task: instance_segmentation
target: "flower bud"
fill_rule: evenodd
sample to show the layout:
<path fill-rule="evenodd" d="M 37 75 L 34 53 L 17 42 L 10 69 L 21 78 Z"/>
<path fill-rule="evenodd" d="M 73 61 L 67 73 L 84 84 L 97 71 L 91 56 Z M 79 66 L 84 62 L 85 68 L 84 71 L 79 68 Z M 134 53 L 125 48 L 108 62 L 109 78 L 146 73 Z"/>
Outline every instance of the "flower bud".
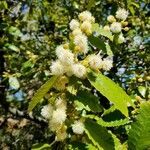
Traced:
<path fill-rule="evenodd" d="M 139 77 L 138 82 L 143 82 L 143 80 L 144 79 L 140 78 Z"/>
<path fill-rule="evenodd" d="M 69 44 L 67 43 L 63 45 L 64 50 L 65 49 L 69 49 Z"/>
<path fill-rule="evenodd" d="M 111 23 L 116 22 L 116 20 L 114 16 L 113 15 L 109 15 L 107 18 L 107 21 Z"/>
<path fill-rule="evenodd" d="M 125 26 L 124 31 L 129 31 L 129 29 L 130 28 L 126 27 Z"/>
<path fill-rule="evenodd" d="M 102 28 L 106 31 L 110 31 L 110 27 L 107 25 Z"/>
<path fill-rule="evenodd" d="M 128 25 L 128 22 L 126 21 L 121 21 L 121 23 L 123 27 Z"/>
<path fill-rule="evenodd" d="M 150 81 L 150 76 L 146 76 L 146 80 L 149 81 Z"/>

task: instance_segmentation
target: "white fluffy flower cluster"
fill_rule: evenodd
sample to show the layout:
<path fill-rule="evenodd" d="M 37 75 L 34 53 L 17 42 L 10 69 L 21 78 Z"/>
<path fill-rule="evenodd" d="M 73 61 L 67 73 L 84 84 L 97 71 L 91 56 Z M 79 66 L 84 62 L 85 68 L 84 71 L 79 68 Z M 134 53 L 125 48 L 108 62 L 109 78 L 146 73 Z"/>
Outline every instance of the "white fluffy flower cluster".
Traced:
<path fill-rule="evenodd" d="M 113 62 L 112 58 L 106 57 L 108 58 L 104 58 L 102 64 L 103 71 L 104 70 L 109 71 L 113 66 Z"/>
<path fill-rule="evenodd" d="M 41 109 L 41 115 L 46 119 L 50 119 L 52 115 L 53 110 L 53 106 L 50 104 L 46 105 Z"/>
<path fill-rule="evenodd" d="M 83 122 L 79 121 L 75 121 L 73 125 L 72 124 L 72 129 L 75 134 L 83 134 L 84 130 L 84 126 Z"/>
<path fill-rule="evenodd" d="M 117 11 L 115 16 L 111 15 L 110 14 L 107 18 L 107 20 L 110 24 L 110 26 L 108 25 L 104 26 L 104 30 L 109 31 L 109 30 L 113 33 L 117 34 L 121 33 L 120 34 L 118 38 L 118 43 L 120 44 L 124 42 L 125 40 L 125 39 L 122 34 L 121 32 L 123 28 L 124 31 L 128 31 L 129 29 L 130 28 L 126 27 L 128 24 L 128 22 L 124 21 L 127 19 L 128 15 L 128 11 L 124 10 L 126 9 L 119 8 Z"/>
<path fill-rule="evenodd" d="M 117 12 L 116 13 L 116 18 L 122 20 L 126 20 L 128 16 L 128 11 L 124 10 L 126 9 L 119 8 Z"/>
<path fill-rule="evenodd" d="M 84 21 L 95 22 L 95 19 L 89 11 L 82 11 L 84 12 L 80 13 L 78 17 L 79 17 L 80 21 Z"/>
<path fill-rule="evenodd" d="M 73 18 L 69 24 L 71 30 L 75 30 L 75 29 L 79 28 L 80 25 L 78 21 L 74 19 Z"/>
<path fill-rule="evenodd" d="M 80 62 L 77 57 L 78 54 L 87 54 L 89 49 L 88 46 L 88 40 L 87 36 L 91 34 L 92 32 L 92 23 L 96 22 L 95 21 L 95 18 L 93 17 L 89 11 L 84 11 L 78 15 L 78 20 L 73 18 L 69 24 L 69 25 L 72 32 L 70 37 L 73 42 L 73 46 L 71 50 L 69 49 L 71 46 L 69 44 L 61 45 L 56 48 L 56 54 L 58 59 L 56 61 L 52 62 L 51 69 L 51 73 L 54 75 L 62 76 L 63 75 L 71 76 L 74 75 L 79 78 L 85 78 L 86 76 L 86 68 L 87 66 L 83 63 L 85 62 L 81 63 Z M 107 63 L 104 63 L 104 60 L 102 60 L 101 56 L 95 55 L 90 55 L 88 60 L 89 62 L 89 66 L 93 69 L 99 69 L 108 70 L 109 67 L 106 69 L 105 65 L 103 65 L 108 63 L 108 60 Z M 113 22 L 110 29 L 117 33 L 121 31 L 121 24 L 116 22 Z M 109 18 L 112 19 L 112 16 Z M 107 30 L 109 27 L 108 25 Z M 62 88 L 63 89 L 64 85 Z"/>
<path fill-rule="evenodd" d="M 58 58 L 59 59 L 54 62 L 53 62 L 50 68 L 51 68 L 51 71 L 53 75 L 61 75 L 65 74 L 69 76 L 75 75 L 76 76 L 80 78 L 84 78 L 86 74 L 86 69 L 83 65 L 78 62 L 77 64 L 75 61 L 75 57 L 73 53 L 68 49 L 64 49 L 63 45 L 61 45 L 56 48 L 56 54 Z"/>
<path fill-rule="evenodd" d="M 73 40 L 75 45 L 75 51 L 80 53 L 84 53 L 84 54 L 88 53 L 88 44 L 87 35 L 90 35 L 92 32 L 92 23 L 96 22 L 95 21 L 95 19 L 89 11 L 85 11 L 81 13 L 78 16 L 78 17 L 80 21 L 80 24 L 78 20 L 72 19 L 69 25 L 70 25 L 70 28 L 72 31 Z"/>
<path fill-rule="evenodd" d="M 109 57 L 102 59 L 102 58 L 98 53 L 97 55 L 93 54 L 94 55 L 90 55 L 88 59 L 89 66 L 93 69 L 95 70 L 102 69 L 106 71 L 108 71 L 113 67 L 113 63 L 112 59 L 109 58 Z"/>
<path fill-rule="evenodd" d="M 67 127 L 65 123 L 68 114 L 68 118 L 70 118 L 70 113 L 66 113 L 67 106 L 66 101 L 62 98 L 63 96 L 65 97 L 64 93 L 63 93 L 69 80 L 68 76 L 70 76 L 75 75 L 76 77 L 84 79 L 86 76 L 87 71 L 86 67 L 97 71 L 98 70 L 102 69 L 106 71 L 109 71 L 112 67 L 113 62 L 111 58 L 107 57 L 103 59 L 99 52 L 96 56 L 96 54 L 89 54 L 88 56 L 88 37 L 92 32 L 92 25 L 95 21 L 94 17 L 92 16 L 90 12 L 86 11 L 83 12 L 78 15 L 78 20 L 75 19 L 71 20 L 70 25 L 71 32 L 70 38 L 71 42 L 63 45 L 61 45 L 56 48 L 56 52 L 57 60 L 53 62 L 50 68 L 53 75 L 55 75 L 59 76 L 58 80 L 55 83 L 54 87 L 58 90 L 63 91 L 61 97 L 60 99 L 60 97 L 56 99 L 55 103 L 52 105 L 47 105 L 42 108 L 41 115 L 47 119 L 49 122 L 50 130 L 56 133 L 56 140 L 59 141 L 63 141 L 67 136 Z M 72 129 L 75 134 L 83 134 L 84 130 L 84 125 L 82 121 L 78 120 L 79 121 L 75 121 L 72 125 Z M 106 30 L 107 30 L 111 29 L 107 25 Z M 109 18 L 110 21 L 113 18 Z M 113 23 L 117 23 L 112 21 Z M 79 58 L 80 56 L 81 60 Z"/>
<path fill-rule="evenodd" d="M 63 140 L 67 137 L 66 128 L 64 124 L 65 121 L 67 116 L 66 111 L 67 106 L 66 105 L 66 101 L 62 99 L 60 97 L 56 99 L 54 106 L 53 106 L 50 104 L 47 105 L 43 107 L 41 111 L 41 115 L 45 118 L 49 120 L 50 124 L 50 129 L 55 132 L 56 132 L 56 139 L 59 141 Z"/>
<path fill-rule="evenodd" d="M 113 22 L 110 27 L 110 30 L 114 33 L 120 33 L 122 29 L 121 23 L 117 22 Z"/>

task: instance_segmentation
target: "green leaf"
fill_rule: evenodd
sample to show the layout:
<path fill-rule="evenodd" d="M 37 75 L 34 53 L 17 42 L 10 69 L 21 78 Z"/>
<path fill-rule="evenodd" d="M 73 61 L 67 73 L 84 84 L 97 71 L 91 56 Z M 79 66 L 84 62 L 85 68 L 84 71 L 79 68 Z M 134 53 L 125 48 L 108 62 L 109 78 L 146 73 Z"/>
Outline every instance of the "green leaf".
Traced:
<path fill-rule="evenodd" d="M 103 115 L 103 116 L 108 114 L 116 110 L 115 106 L 114 105 L 112 106 L 108 109 L 104 110 Z"/>
<path fill-rule="evenodd" d="M 129 131 L 129 136 L 128 134 L 129 139 L 128 140 L 129 150 L 146 150 L 150 148 L 150 101 L 146 102 L 142 104 L 141 103 L 141 107 L 139 113 L 137 117 L 136 122 L 133 122 L 131 125 L 131 129 Z"/>
<path fill-rule="evenodd" d="M 24 62 L 22 66 L 21 71 L 23 71 L 25 69 L 31 68 L 35 65 L 34 64 L 31 60 L 27 60 L 29 61 Z"/>
<path fill-rule="evenodd" d="M 130 5 L 133 5 L 138 8 L 140 7 L 138 3 L 132 2 L 131 1 Z"/>
<path fill-rule="evenodd" d="M 125 144 L 121 144 L 120 140 L 118 139 L 116 135 L 109 131 L 109 132 L 112 136 L 114 141 L 115 146 L 115 150 L 127 150 L 127 146 Z"/>
<path fill-rule="evenodd" d="M 129 9 L 132 15 L 136 14 L 135 13 L 135 10 L 133 6 L 129 6 Z"/>
<path fill-rule="evenodd" d="M 49 144 L 43 143 L 38 143 L 33 145 L 31 150 L 50 150 L 50 146 L 51 147 Z"/>
<path fill-rule="evenodd" d="M 100 25 L 96 23 L 92 25 L 92 31 L 97 33 L 98 36 L 101 35 L 108 38 L 112 41 L 113 41 L 113 36 L 111 32 L 109 31 L 104 30 L 103 28 L 99 26 Z"/>
<path fill-rule="evenodd" d="M 57 80 L 57 76 L 54 76 L 50 78 L 45 84 L 40 87 L 40 88 L 35 94 L 31 100 L 31 102 L 29 104 L 28 110 L 29 112 L 33 110 L 32 109 L 37 105 L 37 103 L 41 102 L 40 101 L 44 96 L 50 89 L 51 87 L 52 89 L 52 87 L 56 81 Z"/>
<path fill-rule="evenodd" d="M 69 145 L 67 149 L 70 150 L 97 150 L 97 148 L 91 144 L 87 144 L 79 142 L 73 142 L 70 144 Z"/>
<path fill-rule="evenodd" d="M 7 9 L 8 9 L 8 5 L 6 1 L 1 1 L 0 4 L 0 10 Z"/>
<path fill-rule="evenodd" d="M 133 104 L 132 103 L 130 97 L 126 94 L 124 90 L 112 81 L 112 80 L 105 76 L 100 73 L 98 73 L 90 72 L 88 75 L 88 79 L 90 82 L 92 86 L 93 86 L 103 95 L 110 101 L 115 104 L 116 109 L 120 110 L 125 116 L 128 116 L 128 112 L 127 103 Z"/>
<path fill-rule="evenodd" d="M 144 98 L 146 94 L 146 87 L 142 86 L 139 86 L 138 89 L 139 92 Z"/>
<path fill-rule="evenodd" d="M 84 106 L 88 106 L 91 111 L 96 112 L 102 112 L 102 108 L 100 104 L 99 105 L 99 101 L 98 97 L 94 96 L 93 94 L 86 90 L 79 90 L 77 93 L 77 100 L 83 104 Z"/>
<path fill-rule="evenodd" d="M 18 37 L 22 36 L 22 33 L 21 32 L 17 27 L 11 26 L 8 30 L 9 33 L 15 36 L 19 36 Z"/>
<path fill-rule="evenodd" d="M 107 50 L 106 52 L 106 46 L 104 42 L 97 37 L 96 37 L 92 35 L 88 37 L 90 43 L 97 48 L 104 51 L 106 54 Z"/>
<path fill-rule="evenodd" d="M 5 47 L 16 52 L 20 52 L 19 48 L 14 45 L 8 43 L 4 45 L 6 46 Z"/>
<path fill-rule="evenodd" d="M 106 49 L 108 57 L 109 56 L 113 56 L 113 53 L 109 44 L 108 43 L 104 43 L 106 44 Z"/>
<path fill-rule="evenodd" d="M 98 97 L 94 96 L 93 94 L 86 90 L 78 90 L 77 94 L 75 95 L 74 95 L 71 93 L 67 93 L 67 95 L 68 99 L 69 99 L 75 102 L 76 105 L 78 110 L 86 109 L 88 111 L 98 112 L 102 112 L 102 108 L 100 104 L 99 105 L 99 101 Z"/>
<path fill-rule="evenodd" d="M 86 119 L 85 124 L 84 122 L 85 126 L 85 131 L 90 140 L 92 141 L 94 145 L 98 147 L 98 149 L 110 150 L 114 150 L 114 143 L 112 137 L 110 133 L 108 133 L 107 129 L 101 126 L 95 122 L 90 119 Z"/>
<path fill-rule="evenodd" d="M 86 115 L 85 117 L 92 119 L 95 119 L 98 124 L 105 127 L 114 127 L 124 125 L 128 123 L 129 123 L 129 119 L 128 118 L 124 119 L 122 119 L 114 121 L 107 122 L 103 120 L 103 119 L 98 117 L 94 115 Z"/>
<path fill-rule="evenodd" d="M 90 11 L 91 8 L 94 7 L 96 2 L 94 1 L 96 0 L 89 0 L 87 5 L 87 9 Z"/>

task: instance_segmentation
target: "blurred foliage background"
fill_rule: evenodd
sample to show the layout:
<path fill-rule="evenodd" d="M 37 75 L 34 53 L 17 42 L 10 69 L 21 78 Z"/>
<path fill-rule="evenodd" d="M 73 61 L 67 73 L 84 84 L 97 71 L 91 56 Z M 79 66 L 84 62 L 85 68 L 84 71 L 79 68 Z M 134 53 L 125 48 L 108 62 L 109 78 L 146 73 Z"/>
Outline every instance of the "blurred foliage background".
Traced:
<path fill-rule="evenodd" d="M 19 150 L 17 149 L 25 150 L 30 149 L 33 144 L 38 143 L 51 143 L 53 138 L 52 133 L 48 131 L 47 124 L 40 116 L 39 112 L 40 106 L 35 110 L 34 114 L 27 114 L 27 110 L 28 104 L 35 91 L 50 77 L 50 68 L 51 61 L 55 59 L 55 48 L 60 44 L 66 42 L 69 36 L 68 34 L 69 30 L 68 26 L 69 22 L 72 18 L 77 17 L 78 13 L 87 10 L 91 11 L 97 22 L 101 25 L 105 25 L 107 21 L 107 16 L 114 13 L 120 7 L 126 8 L 129 12 L 128 22 L 130 30 L 124 33 L 126 38 L 126 42 L 112 50 L 114 54 L 114 66 L 107 76 L 108 76 L 124 88 L 133 100 L 144 101 L 150 99 L 149 87 L 150 75 L 150 67 L 149 69 L 150 59 L 149 47 L 150 39 L 149 33 L 150 27 L 150 3 L 146 0 L 76 0 L 1 0 L 0 3 L 0 81 L 0 129 L 0 149 L 9 150 Z M 56 145 L 57 149 L 61 149 L 61 145 L 59 143 Z"/>

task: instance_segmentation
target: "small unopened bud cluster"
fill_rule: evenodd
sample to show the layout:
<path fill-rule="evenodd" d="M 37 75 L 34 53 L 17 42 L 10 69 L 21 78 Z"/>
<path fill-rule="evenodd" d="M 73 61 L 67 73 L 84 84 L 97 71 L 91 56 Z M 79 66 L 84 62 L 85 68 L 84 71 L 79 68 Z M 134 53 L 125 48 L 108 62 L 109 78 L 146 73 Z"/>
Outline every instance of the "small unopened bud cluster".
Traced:
<path fill-rule="evenodd" d="M 112 63 L 113 64 L 112 58 L 109 57 L 102 59 L 102 56 L 100 54 L 94 55 L 96 54 L 93 54 L 89 56 L 88 59 L 89 64 L 90 68 L 94 69 L 95 70 L 103 69 L 104 70 L 108 71 L 113 67 Z"/>
<path fill-rule="evenodd" d="M 51 130 L 56 133 L 56 140 L 59 141 L 63 141 L 67 136 L 66 130 L 67 128 L 65 124 L 66 116 L 67 118 L 66 110 L 67 106 L 66 105 L 66 101 L 62 99 L 60 98 L 61 97 L 57 98 L 54 105 L 49 104 L 43 107 L 41 111 L 41 115 L 46 119 L 49 121 L 50 127 Z"/>
<path fill-rule="evenodd" d="M 120 7 L 117 11 L 115 16 L 111 15 L 110 14 L 107 18 L 107 21 L 111 24 L 109 25 L 104 26 L 104 30 L 109 31 L 110 31 L 115 34 L 120 34 L 118 39 L 118 43 L 122 43 L 126 40 L 125 39 L 122 34 L 121 32 L 122 30 L 127 31 L 130 29 L 127 27 L 128 23 L 129 22 L 125 21 L 127 19 L 128 15 L 128 11 L 124 10 L 126 9 L 121 8 Z"/>

